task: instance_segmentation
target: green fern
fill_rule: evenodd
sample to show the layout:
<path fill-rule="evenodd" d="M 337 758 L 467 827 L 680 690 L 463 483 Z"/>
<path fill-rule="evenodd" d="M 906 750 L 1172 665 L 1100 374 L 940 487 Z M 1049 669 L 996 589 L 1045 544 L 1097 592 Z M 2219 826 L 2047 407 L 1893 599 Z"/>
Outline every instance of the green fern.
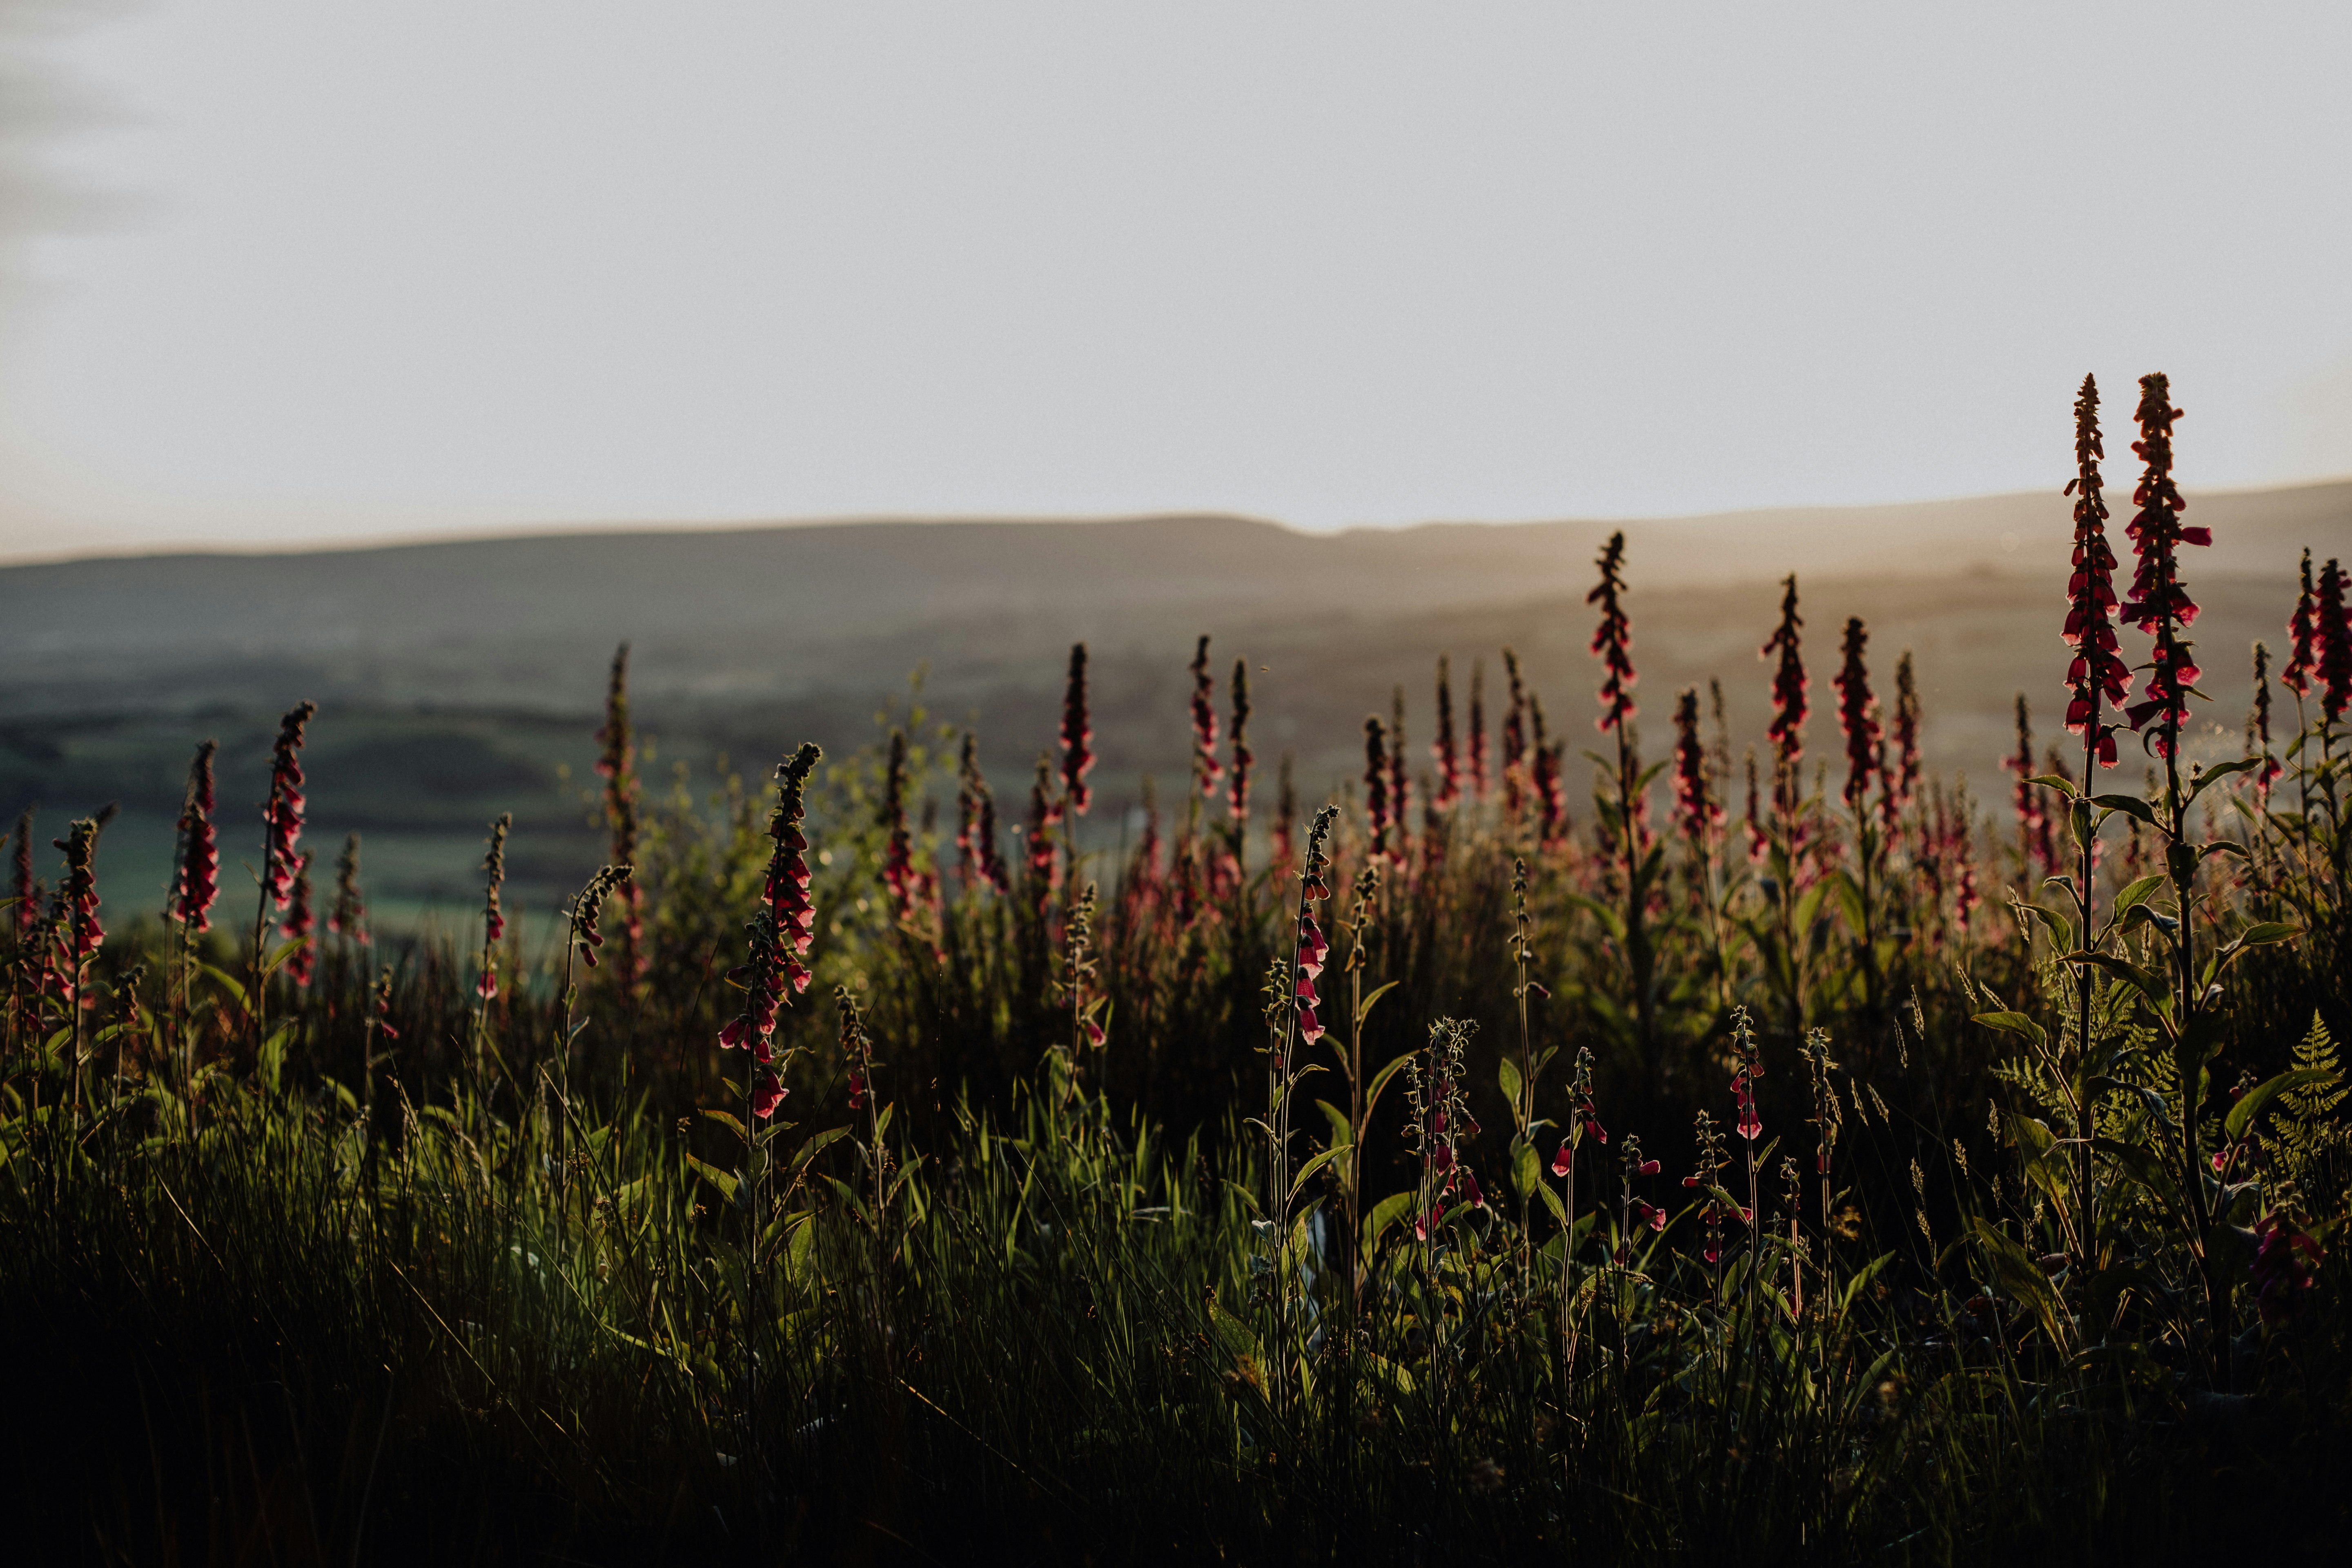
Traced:
<path fill-rule="evenodd" d="M 2294 1183 L 2308 1203 L 2320 1202 L 2331 1206 L 2336 1194 L 2317 1192 L 2314 1180 L 2337 1153 L 2352 1146 L 2352 1133 L 2339 1118 L 2340 1109 L 2352 1092 L 2343 1085 L 2337 1049 L 2322 1019 L 2315 1012 L 2309 1031 L 2294 1051 L 2294 1066 L 2337 1075 L 2330 1081 L 2284 1092 L 2272 1122 L 2273 1130 L 2262 1137 L 2263 1147 L 2277 1167 Z"/>

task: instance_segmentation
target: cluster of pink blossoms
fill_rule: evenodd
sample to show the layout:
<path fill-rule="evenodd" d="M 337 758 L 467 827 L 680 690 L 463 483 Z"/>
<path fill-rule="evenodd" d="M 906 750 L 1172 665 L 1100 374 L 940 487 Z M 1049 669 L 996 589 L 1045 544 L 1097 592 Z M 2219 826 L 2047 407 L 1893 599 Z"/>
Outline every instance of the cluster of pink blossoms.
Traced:
<path fill-rule="evenodd" d="M 750 1049 L 760 1068 L 751 1093 L 753 1114 L 761 1120 L 772 1116 L 786 1092 L 773 1068 L 772 1035 L 788 991 L 795 995 L 807 990 L 811 974 L 804 962 L 813 942 L 815 911 L 808 891 L 812 878 L 804 857 L 808 843 L 801 831 L 806 784 L 823 752 L 814 742 L 804 742 L 791 759 L 777 768 L 778 797 L 768 828 L 773 843 L 759 908 L 749 923 L 749 959 L 728 976 L 748 994 L 743 1011 L 720 1030 L 720 1047 Z"/>

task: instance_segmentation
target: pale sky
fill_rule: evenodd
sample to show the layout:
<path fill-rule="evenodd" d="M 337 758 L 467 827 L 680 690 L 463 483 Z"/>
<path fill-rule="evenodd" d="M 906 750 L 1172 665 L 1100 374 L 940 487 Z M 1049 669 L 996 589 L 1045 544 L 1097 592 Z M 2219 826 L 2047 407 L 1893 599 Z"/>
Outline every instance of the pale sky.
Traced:
<path fill-rule="evenodd" d="M 2352 473 L 2352 4 L 2009 5 L 1154 3 L 421 0 L 362 6 L 309 0 L 4 0 L 0 58 L 0 556 L 626 521 L 1223 509 L 1321 527 L 1920 499 L 2052 485 L 2070 468 L 2068 403 L 2086 368 L 2108 388 L 2113 469 L 2137 374 L 2172 374 L 2185 482 L 2208 488 Z"/>

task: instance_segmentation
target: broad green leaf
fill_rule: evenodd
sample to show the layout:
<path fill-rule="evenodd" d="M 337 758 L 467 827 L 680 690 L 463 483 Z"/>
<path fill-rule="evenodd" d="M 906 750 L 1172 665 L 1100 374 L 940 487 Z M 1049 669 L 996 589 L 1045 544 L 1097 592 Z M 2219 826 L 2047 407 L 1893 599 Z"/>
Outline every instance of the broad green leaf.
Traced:
<path fill-rule="evenodd" d="M 1317 1153 L 1303 1164 L 1293 1180 L 1287 1196 L 1293 1201 L 1313 1176 L 1336 1157 L 1346 1152 L 1345 1145 L 1328 1148 Z"/>
<path fill-rule="evenodd" d="M 2166 879 L 2162 874 L 2152 874 L 2136 879 L 2116 895 L 2112 907 L 2111 917 L 2117 918 L 2135 906 L 2143 902 L 2165 884 Z"/>
<path fill-rule="evenodd" d="M 738 1177 L 734 1174 L 719 1169 L 690 1153 L 685 1156 L 689 1168 L 718 1189 L 725 1201 L 730 1205 L 735 1202 L 739 1184 Z"/>
<path fill-rule="evenodd" d="M 699 1115 L 730 1131 L 739 1141 L 748 1142 L 748 1136 L 740 1121 L 730 1111 L 705 1108 L 699 1110 Z"/>
<path fill-rule="evenodd" d="M 2225 1134 L 2233 1141 L 2244 1137 L 2263 1110 L 2281 1093 L 2315 1087 L 2334 1085 L 2338 1075 L 2319 1068 L 2306 1068 L 2286 1070 L 2248 1090 L 2230 1110 L 2224 1121 Z"/>
<path fill-rule="evenodd" d="M 1318 1100 L 1315 1102 L 1333 1130 L 1332 1143 L 1335 1148 L 1344 1146 L 1353 1142 L 1353 1130 L 1345 1112 L 1328 1101 Z"/>
<path fill-rule="evenodd" d="M 1389 992 L 1396 987 L 1399 982 L 1392 981 L 1383 984 L 1364 996 L 1354 1011 L 1354 1019 L 1357 1028 L 1360 1027 L 1377 1002 Z"/>
<path fill-rule="evenodd" d="M 2027 1015 L 2012 1011 L 1998 1011 L 1976 1014 L 1971 1020 L 1986 1026 L 2026 1037 L 2037 1047 L 2045 1045 L 2047 1037 L 2045 1029 Z"/>
<path fill-rule="evenodd" d="M 1514 1186 L 1519 1197 L 1524 1201 L 1541 1184 L 1542 1163 L 1532 1143 L 1521 1141 L 1513 1153 L 1512 1178 Z"/>
<path fill-rule="evenodd" d="M 1972 1220 L 1977 1241 L 1999 1283 L 2031 1310 L 2053 1344 L 2064 1350 L 2072 1340 L 2071 1326 L 2047 1276 L 2020 1245 L 1979 1215 Z"/>
<path fill-rule="evenodd" d="M 2252 756 L 2223 763 L 2203 770 L 2189 791 L 2188 801 L 2192 803 L 2207 789 L 2225 777 L 2260 766 L 2263 760 L 2260 756 Z"/>
<path fill-rule="evenodd" d="M 1506 1101 L 1513 1110 L 1515 1116 L 1519 1107 L 1522 1087 L 1522 1079 L 1517 1067 L 1507 1054 L 1498 1059 L 1497 1080 Z"/>
<path fill-rule="evenodd" d="M 1374 1205 L 1364 1224 L 1363 1251 L 1368 1255 L 1376 1250 L 1381 1237 L 1413 1204 L 1416 1195 L 1411 1191 L 1404 1191 L 1383 1199 Z"/>
<path fill-rule="evenodd" d="M 2106 794 L 2091 797 L 2092 803 L 2096 805 L 2134 816 L 2153 829 L 2158 826 L 2152 807 L 2148 802 L 2137 796 L 2116 794 Z"/>

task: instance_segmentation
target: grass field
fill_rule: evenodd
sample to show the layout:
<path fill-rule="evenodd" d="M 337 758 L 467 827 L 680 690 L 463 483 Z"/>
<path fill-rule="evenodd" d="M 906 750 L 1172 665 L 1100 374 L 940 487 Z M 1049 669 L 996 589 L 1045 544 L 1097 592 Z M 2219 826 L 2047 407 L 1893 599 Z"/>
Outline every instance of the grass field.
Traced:
<path fill-rule="evenodd" d="M 1273 616 L 1245 649 L 1202 638 L 1151 670 L 1082 642 L 1016 679 L 982 667 L 889 703 L 844 695 L 817 747 L 706 719 L 648 760 L 621 659 L 601 719 L 352 702 L 264 721 L 186 712 L 13 721 L 46 791 L 118 780 L 126 815 L 39 821 L 10 905 L 0 1130 L 0 1329 L 19 1352 L 0 1474 L 44 1562 L 2150 1562 L 2222 1552 L 2316 1556 L 2352 1522 L 2336 1478 L 2352 1451 L 2352 1326 L 2336 1264 L 2352 1184 L 2338 1040 L 2349 1024 L 2342 807 L 2352 654 L 2338 562 L 2201 584 L 2198 509 L 2171 506 L 2167 389 L 2154 377 L 2137 410 L 2146 462 L 2128 530 L 2085 500 L 2073 520 L 2084 570 L 2029 603 L 2003 578 L 1925 576 L 1780 592 L 1671 583 L 1625 533 L 1592 543 L 1583 593 L 1544 591 L 1508 654 L 1477 602 Z M 2014 689 L 1969 675 L 1968 639 L 2035 667 L 2033 740 L 2015 763 Z M 2078 411 L 2087 495 L 2100 495 L 2094 402 Z M 169 851 L 114 858 L 138 823 Z"/>

